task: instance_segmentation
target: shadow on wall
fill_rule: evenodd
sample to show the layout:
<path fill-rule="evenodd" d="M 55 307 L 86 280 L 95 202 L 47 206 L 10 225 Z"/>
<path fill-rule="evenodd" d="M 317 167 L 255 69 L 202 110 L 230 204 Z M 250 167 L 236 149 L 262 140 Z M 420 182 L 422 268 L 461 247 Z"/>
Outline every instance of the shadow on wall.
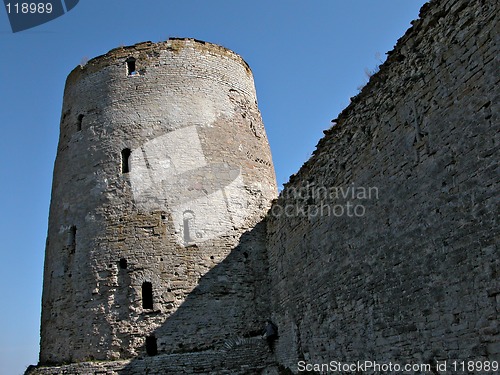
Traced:
<path fill-rule="evenodd" d="M 247 373 L 261 369 L 272 362 L 266 342 L 262 338 L 262 331 L 266 319 L 270 317 L 270 305 L 268 285 L 268 270 L 265 240 L 266 236 L 266 224 L 263 220 L 252 229 L 242 235 L 239 243 L 224 260 L 201 277 L 197 285 L 173 314 L 168 317 L 164 323 L 145 339 L 144 345 L 140 348 L 141 354 L 120 371 L 120 374 L 139 373 L 150 371 L 161 373 L 175 373 L 175 369 L 185 371 L 191 368 L 197 371 L 214 371 L 233 368 L 236 374 L 241 367 Z M 145 316 L 160 314 L 160 311 L 144 311 Z"/>

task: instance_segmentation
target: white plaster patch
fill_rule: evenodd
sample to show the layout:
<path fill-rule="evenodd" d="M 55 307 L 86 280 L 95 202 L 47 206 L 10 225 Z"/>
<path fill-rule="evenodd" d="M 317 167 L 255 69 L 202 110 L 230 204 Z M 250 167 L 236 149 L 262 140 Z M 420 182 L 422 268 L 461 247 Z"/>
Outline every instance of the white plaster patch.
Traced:
<path fill-rule="evenodd" d="M 148 142 L 136 149 L 132 150 L 130 161 L 130 179 L 135 203 L 138 208 L 146 211 L 163 210 L 170 213 L 173 219 L 178 243 L 184 246 L 196 244 L 222 235 L 243 223 L 249 212 L 249 204 L 250 196 L 244 188 L 244 183 L 241 173 L 241 166 L 232 166 L 225 164 L 207 164 L 197 130 L 197 126 L 190 126 L 167 133 Z"/>

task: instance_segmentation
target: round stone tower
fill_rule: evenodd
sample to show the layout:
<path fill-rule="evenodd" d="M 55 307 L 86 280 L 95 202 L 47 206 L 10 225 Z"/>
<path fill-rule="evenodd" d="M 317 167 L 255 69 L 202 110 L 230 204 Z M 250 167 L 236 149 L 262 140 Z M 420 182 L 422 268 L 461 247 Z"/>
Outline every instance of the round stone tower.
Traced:
<path fill-rule="evenodd" d="M 260 265 L 265 234 L 258 227 L 277 192 L 270 150 L 257 104 L 252 72 L 241 57 L 223 47 L 191 39 L 170 39 L 158 44 L 148 42 L 116 49 L 74 69 L 66 82 L 53 184 L 45 262 L 42 309 L 40 362 L 44 364 L 93 360 L 110 360 L 160 352 L 171 353 L 212 348 L 224 342 L 230 334 L 248 331 L 265 312 L 259 304 L 259 282 L 266 283 Z"/>

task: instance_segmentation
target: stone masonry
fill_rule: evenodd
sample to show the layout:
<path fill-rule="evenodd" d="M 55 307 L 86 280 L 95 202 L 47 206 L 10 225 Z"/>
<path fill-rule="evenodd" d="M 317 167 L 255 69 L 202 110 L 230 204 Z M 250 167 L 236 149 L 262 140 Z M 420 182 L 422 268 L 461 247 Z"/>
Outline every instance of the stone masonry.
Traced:
<path fill-rule="evenodd" d="M 436 365 L 445 361 L 500 361 L 500 252 L 498 248 L 498 180 L 498 4 L 493 0 L 434 0 L 422 7 L 420 17 L 391 50 L 385 63 L 325 133 L 312 157 L 290 180 L 277 199 L 271 155 L 257 105 L 252 75 L 246 63 L 237 55 L 221 47 L 190 39 L 173 39 L 157 44 L 147 43 L 116 49 L 74 70 L 68 77 L 64 98 L 60 140 L 55 168 L 45 263 L 40 363 L 26 371 L 30 374 L 285 374 L 301 372 L 305 364 L 365 361 L 385 363 L 430 365 L 427 373 L 461 373 L 449 367 L 443 372 Z M 270 353 L 260 336 L 263 320 L 269 317 L 280 327 L 275 353 Z"/>
<path fill-rule="evenodd" d="M 421 16 L 400 40 L 376 75 L 334 122 L 310 159 L 290 181 L 271 210 L 268 228 L 268 255 L 271 275 L 273 316 L 281 331 L 276 360 L 295 371 L 299 360 L 309 363 L 349 362 L 371 360 L 379 363 L 424 364 L 456 360 L 500 360 L 499 314 L 500 310 L 500 253 L 498 247 L 498 149 L 499 145 L 498 70 L 498 3 L 494 1 L 432 1 L 421 9 Z"/>
<path fill-rule="evenodd" d="M 265 226 L 256 224 L 263 218 L 276 194 L 276 185 L 269 147 L 257 104 L 252 74 L 246 63 L 236 54 L 219 46 L 189 39 L 172 39 L 160 44 L 144 43 L 114 50 L 77 68 L 69 75 L 64 95 L 59 146 L 55 166 L 45 265 L 40 362 L 46 364 L 131 358 L 146 354 L 150 352 L 169 353 L 209 350 L 258 329 L 267 315 L 269 303 L 255 299 L 265 281 Z"/>

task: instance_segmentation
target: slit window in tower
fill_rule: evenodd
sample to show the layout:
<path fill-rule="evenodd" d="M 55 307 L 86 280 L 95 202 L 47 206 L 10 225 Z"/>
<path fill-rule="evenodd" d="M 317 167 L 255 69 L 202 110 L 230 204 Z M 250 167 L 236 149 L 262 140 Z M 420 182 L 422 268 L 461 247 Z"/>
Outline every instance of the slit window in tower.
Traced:
<path fill-rule="evenodd" d="M 75 246 L 76 242 L 76 233 L 77 229 L 76 226 L 71 226 L 69 231 L 68 236 L 67 245 L 70 246 Z"/>
<path fill-rule="evenodd" d="M 152 284 L 149 282 L 144 282 L 142 285 L 142 297 L 143 309 L 153 309 L 153 301 Z"/>
<path fill-rule="evenodd" d="M 130 57 L 126 60 L 127 68 L 127 76 L 133 76 L 137 74 L 136 67 L 136 59 L 132 57 Z"/>
<path fill-rule="evenodd" d="M 158 354 L 157 345 L 157 338 L 154 335 L 146 337 L 146 351 L 149 356 L 154 356 Z"/>
<path fill-rule="evenodd" d="M 121 269 L 127 269 L 127 259 L 123 258 L 121 258 L 119 262 L 119 265 Z"/>
<path fill-rule="evenodd" d="M 121 153 L 122 159 L 122 173 L 129 173 L 130 171 L 130 160 L 131 150 L 127 148 L 125 149 L 123 149 Z"/>
<path fill-rule="evenodd" d="M 84 116 L 83 114 L 80 114 L 77 119 L 77 131 L 81 131 L 82 129 L 82 123 Z"/>

